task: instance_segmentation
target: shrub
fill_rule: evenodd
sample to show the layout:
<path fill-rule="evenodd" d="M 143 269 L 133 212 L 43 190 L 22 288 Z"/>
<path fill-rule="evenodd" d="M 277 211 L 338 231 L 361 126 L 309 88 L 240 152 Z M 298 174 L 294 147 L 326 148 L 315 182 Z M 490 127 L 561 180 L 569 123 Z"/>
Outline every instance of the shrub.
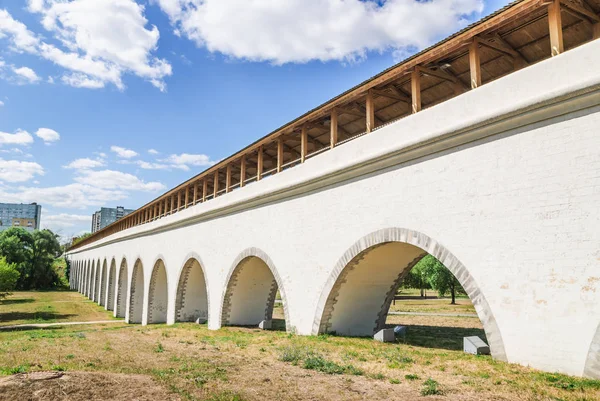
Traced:
<path fill-rule="evenodd" d="M 0 257 L 0 300 L 4 299 L 6 296 L 10 295 L 10 291 L 14 290 L 18 281 L 20 274 L 17 269 L 15 264 L 9 264 L 4 257 Z"/>
<path fill-rule="evenodd" d="M 424 386 L 421 390 L 421 395 L 425 396 L 430 395 L 440 395 L 443 393 L 442 392 L 439 388 L 439 383 L 431 378 L 429 378 L 424 382 Z"/>

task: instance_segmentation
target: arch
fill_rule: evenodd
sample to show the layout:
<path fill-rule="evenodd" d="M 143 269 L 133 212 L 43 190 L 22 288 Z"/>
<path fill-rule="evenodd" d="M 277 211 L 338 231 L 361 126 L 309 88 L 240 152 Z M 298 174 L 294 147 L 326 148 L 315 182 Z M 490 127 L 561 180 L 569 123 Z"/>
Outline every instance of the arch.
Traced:
<path fill-rule="evenodd" d="M 86 275 L 85 282 L 85 286 L 86 292 L 85 290 L 85 294 L 89 299 L 90 293 L 90 279 L 91 275 L 92 263 L 89 259 L 87 262 Z"/>
<path fill-rule="evenodd" d="M 583 376 L 596 379 L 600 379 L 600 326 L 599 324 L 593 337 L 589 348 L 588 353 L 584 367 Z"/>
<path fill-rule="evenodd" d="M 187 258 L 180 272 L 176 295 L 175 308 L 175 321 L 186 322 L 194 322 L 203 323 L 208 321 L 209 306 L 208 287 L 203 266 L 197 257 L 192 256 Z"/>
<path fill-rule="evenodd" d="M 226 280 L 227 286 L 221 304 L 220 313 L 222 325 L 256 325 L 265 320 L 272 320 L 273 309 L 276 293 L 278 289 L 281 295 L 287 331 L 291 331 L 287 304 L 284 290 L 281 279 L 273 262 L 265 252 L 257 248 L 247 248 L 234 261 L 231 267 Z"/>
<path fill-rule="evenodd" d="M 119 273 L 117 283 L 115 313 L 115 317 L 119 317 L 124 318 L 126 314 L 127 283 L 128 272 L 126 259 L 123 257 L 119 270 Z"/>
<path fill-rule="evenodd" d="M 128 323 L 141 323 L 143 314 L 144 290 L 144 277 L 143 266 L 141 260 L 137 259 L 134 266 L 131 281 L 130 294 Z"/>
<path fill-rule="evenodd" d="M 96 265 L 94 278 L 93 291 L 93 301 L 95 302 L 99 302 L 100 282 L 101 267 L 101 263 L 100 259 L 98 259 Z"/>
<path fill-rule="evenodd" d="M 149 286 L 148 297 L 147 320 L 149 324 L 154 323 L 166 323 L 168 307 L 168 283 L 166 270 L 164 262 L 162 258 L 159 258 L 155 263 L 152 271 Z"/>
<path fill-rule="evenodd" d="M 332 330 L 341 334 L 356 335 L 371 335 L 384 325 L 390 304 L 402 280 L 416 262 L 428 253 L 437 258 L 457 278 L 471 300 L 482 323 L 494 358 L 505 361 L 507 360 L 501 333 L 487 301 L 471 274 L 461 262 L 440 244 L 424 234 L 412 230 L 400 228 L 386 228 L 367 235 L 359 240 L 346 251 L 336 264 L 322 291 L 317 307 L 312 331 L 314 335 Z M 367 284 L 372 291 L 352 291 L 353 284 L 364 288 Z M 394 260 L 394 266 L 390 267 L 389 260 Z"/>
<path fill-rule="evenodd" d="M 115 305 L 114 298 L 115 293 L 116 275 L 116 262 L 114 256 L 111 261 L 110 268 L 108 272 L 107 294 L 106 295 L 106 306 L 105 304 L 106 309 L 111 311 L 114 310 L 114 303 Z"/>
<path fill-rule="evenodd" d="M 106 306 L 107 279 L 108 271 L 107 260 L 105 259 L 103 260 L 100 276 L 100 284 L 98 304 L 102 306 Z"/>
<path fill-rule="evenodd" d="M 90 292 L 89 296 L 90 300 L 94 300 L 95 292 L 95 286 L 96 268 L 97 270 L 96 261 L 92 259 L 92 266 L 90 278 L 90 287 L 89 292 Z"/>

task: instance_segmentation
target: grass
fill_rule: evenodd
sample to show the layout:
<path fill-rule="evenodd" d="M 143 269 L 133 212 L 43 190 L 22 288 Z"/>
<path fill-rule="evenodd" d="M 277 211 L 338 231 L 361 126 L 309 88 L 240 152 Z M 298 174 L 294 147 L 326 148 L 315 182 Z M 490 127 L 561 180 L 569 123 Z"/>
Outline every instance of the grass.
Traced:
<path fill-rule="evenodd" d="M 146 377 L 173 397 L 184 400 L 250 401 L 267 398 L 289 400 L 330 399 L 334 401 L 368 399 L 415 399 L 442 395 L 446 400 L 475 399 L 562 400 L 567 401 L 600 399 L 600 381 L 542 372 L 521 366 L 495 361 L 487 356 L 473 356 L 454 349 L 421 346 L 410 343 L 379 343 L 367 338 L 349 338 L 330 335 L 318 336 L 298 336 L 279 331 L 263 331 L 250 328 L 227 327 L 217 331 L 209 331 L 206 325 L 179 323 L 171 326 L 159 325 L 142 326 L 114 323 L 105 325 L 75 326 L 32 330 L 0 332 L 0 375 L 55 370 L 71 376 L 88 372 L 97 377 L 104 375 L 125 375 L 114 378 L 107 376 L 104 384 L 124 382 L 135 383 L 134 377 Z M 429 317 L 429 327 L 444 321 Z M 103 313 L 96 304 L 94 313 Z M 154 399 L 170 399 L 163 394 Z M 142 387 L 127 386 L 142 392 Z M 60 293 L 68 299 L 72 293 Z M 54 302 L 53 307 L 59 309 L 59 302 Z"/>

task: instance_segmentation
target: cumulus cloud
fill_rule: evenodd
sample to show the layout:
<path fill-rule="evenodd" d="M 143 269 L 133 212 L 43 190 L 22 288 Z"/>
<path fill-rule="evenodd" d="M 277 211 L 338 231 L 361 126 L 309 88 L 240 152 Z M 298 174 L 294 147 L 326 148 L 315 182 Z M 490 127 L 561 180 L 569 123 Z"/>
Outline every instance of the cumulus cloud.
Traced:
<path fill-rule="evenodd" d="M 166 158 L 159 161 L 170 164 L 173 168 L 179 168 L 184 170 L 188 170 L 189 166 L 204 167 L 210 166 L 216 163 L 210 159 L 210 157 L 204 154 L 193 154 L 184 153 L 180 154 L 173 154 Z"/>
<path fill-rule="evenodd" d="M 113 170 L 103 170 L 99 171 L 89 170 L 81 170 L 75 178 L 75 181 L 79 183 L 92 185 L 97 188 L 111 190 L 132 190 L 153 192 L 162 190 L 166 188 L 161 182 L 146 182 L 131 174 Z"/>
<path fill-rule="evenodd" d="M 20 68 L 13 67 L 12 70 L 16 75 L 19 83 L 38 83 L 41 79 L 35 72 L 34 70 L 28 67 L 18 67 Z"/>
<path fill-rule="evenodd" d="M 40 164 L 33 162 L 0 159 L 0 181 L 11 182 L 22 182 L 29 181 L 37 175 L 44 175 L 44 169 Z"/>
<path fill-rule="evenodd" d="M 72 161 L 68 164 L 62 167 L 68 169 L 89 169 L 94 168 L 101 167 L 105 165 L 104 161 L 100 159 L 80 158 Z"/>
<path fill-rule="evenodd" d="M 468 23 L 468 16 L 483 11 L 483 0 L 433 0 L 429 1 L 399 0 L 376 1 L 372 0 L 290 0 L 282 1 L 262 0 L 155 0 L 169 17 L 176 35 L 183 35 L 212 52 L 218 52 L 231 57 L 255 61 L 268 61 L 278 64 L 297 62 L 340 60 L 349 61 L 359 60 L 365 57 L 368 51 L 380 51 L 400 49 L 410 47 L 423 48 L 439 37 L 454 31 Z"/>
<path fill-rule="evenodd" d="M 4 102 L 0 100 L 0 107 L 4 106 Z"/>
<path fill-rule="evenodd" d="M 87 224 L 91 224 L 91 215 L 84 215 L 64 213 L 54 214 L 47 214 L 44 212 L 41 220 L 42 224 L 42 228 L 46 228 L 50 229 L 55 232 L 61 229 L 68 228 L 87 223 Z"/>
<path fill-rule="evenodd" d="M 8 144 L 17 145 L 27 145 L 33 143 L 33 137 L 26 131 L 19 129 L 13 134 L 2 132 L 0 130 L 0 146 Z"/>
<path fill-rule="evenodd" d="M 40 128 L 36 131 L 35 135 L 42 139 L 46 144 L 47 144 L 58 141 L 60 137 L 59 133 L 52 129 L 48 128 Z"/>
<path fill-rule="evenodd" d="M 122 80 L 124 74 L 132 74 L 146 80 L 161 90 L 165 90 L 164 78 L 172 74 L 171 66 L 168 61 L 155 56 L 160 35 L 157 26 L 148 26 L 148 21 L 144 15 L 145 7 L 132 0 L 29 0 L 27 10 L 40 16 L 42 24 L 50 36 L 59 43 L 45 41 L 42 37 L 29 30 L 25 24 L 16 20 L 5 10 L 0 10 L 0 39 L 5 38 L 12 51 L 34 54 L 52 62 L 68 71 L 61 78 L 63 83 L 76 87 L 99 88 L 112 84 L 123 90 L 125 86 Z"/>
<path fill-rule="evenodd" d="M 132 150 L 117 146 L 111 146 L 111 151 L 115 153 L 120 157 L 122 158 L 129 159 L 134 157 L 138 155 L 138 153 Z"/>
<path fill-rule="evenodd" d="M 160 153 L 157 150 L 153 149 L 149 149 L 148 152 L 150 154 L 156 155 Z"/>

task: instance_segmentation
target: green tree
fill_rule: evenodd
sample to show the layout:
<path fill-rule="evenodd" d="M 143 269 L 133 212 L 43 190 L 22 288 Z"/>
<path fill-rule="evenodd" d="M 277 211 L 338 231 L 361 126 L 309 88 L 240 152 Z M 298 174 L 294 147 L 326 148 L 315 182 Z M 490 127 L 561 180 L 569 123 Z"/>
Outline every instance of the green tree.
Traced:
<path fill-rule="evenodd" d="M 53 262 L 60 254 L 61 248 L 56 234 L 47 229 L 34 231 L 32 235 L 33 239 L 33 244 L 31 258 L 31 262 L 32 280 L 30 288 L 43 289 L 54 287 L 60 284 L 60 279 L 56 271 L 53 267 Z"/>
<path fill-rule="evenodd" d="M 431 289 L 428 279 L 425 273 L 425 268 L 426 264 L 422 262 L 424 258 L 411 269 L 409 273 L 405 278 L 403 282 L 403 288 L 415 288 L 420 290 L 420 296 L 424 298 L 426 289 Z"/>
<path fill-rule="evenodd" d="M 423 273 L 432 288 L 436 290 L 440 296 L 444 296 L 450 292 L 451 297 L 451 304 L 456 304 L 456 294 L 466 294 L 459 281 L 455 277 L 441 262 L 431 255 L 427 255 L 418 263 L 422 265 Z"/>
<path fill-rule="evenodd" d="M 14 290 L 16 286 L 19 277 L 19 273 L 15 265 L 8 263 L 4 257 L 0 257 L 0 300 L 4 299 L 6 296 L 10 295 L 10 291 Z"/>

